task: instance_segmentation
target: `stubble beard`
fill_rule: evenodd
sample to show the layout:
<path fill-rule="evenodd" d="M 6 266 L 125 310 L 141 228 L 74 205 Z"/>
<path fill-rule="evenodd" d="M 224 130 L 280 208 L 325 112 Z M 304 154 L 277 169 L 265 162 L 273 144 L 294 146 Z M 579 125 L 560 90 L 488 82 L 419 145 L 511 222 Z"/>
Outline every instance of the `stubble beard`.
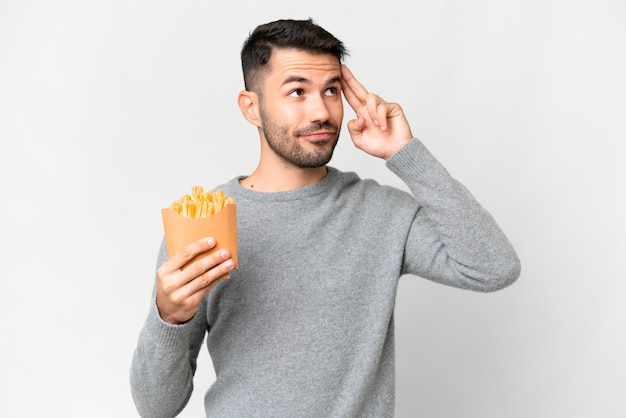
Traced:
<path fill-rule="evenodd" d="M 339 138 L 340 128 L 331 123 L 325 122 L 317 123 L 305 128 L 295 130 L 293 135 L 290 135 L 288 129 L 273 122 L 263 109 L 259 109 L 262 122 L 262 128 L 265 138 L 270 149 L 283 160 L 286 164 L 300 168 L 316 168 L 324 166 L 330 161 Z M 327 141 L 316 145 L 314 150 L 310 151 L 305 150 L 299 142 L 299 136 L 322 130 L 336 132 L 329 149 Z"/>

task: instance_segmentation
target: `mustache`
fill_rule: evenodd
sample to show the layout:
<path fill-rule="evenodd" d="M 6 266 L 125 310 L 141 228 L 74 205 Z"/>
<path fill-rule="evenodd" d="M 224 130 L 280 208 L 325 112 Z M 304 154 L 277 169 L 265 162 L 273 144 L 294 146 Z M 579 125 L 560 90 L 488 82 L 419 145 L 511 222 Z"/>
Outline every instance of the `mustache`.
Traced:
<path fill-rule="evenodd" d="M 294 131 L 294 136 L 300 136 L 313 134 L 321 132 L 326 132 L 336 134 L 339 130 L 338 126 L 332 123 L 328 122 L 319 122 L 311 125 L 307 127 L 298 129 Z"/>

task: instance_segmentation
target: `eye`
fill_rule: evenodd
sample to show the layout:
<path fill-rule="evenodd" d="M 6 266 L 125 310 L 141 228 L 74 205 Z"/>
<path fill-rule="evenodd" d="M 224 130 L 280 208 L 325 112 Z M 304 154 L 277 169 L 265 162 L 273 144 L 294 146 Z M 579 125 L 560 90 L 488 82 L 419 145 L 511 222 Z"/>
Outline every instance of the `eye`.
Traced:
<path fill-rule="evenodd" d="M 298 98 L 303 96 L 304 92 L 304 90 L 302 89 L 296 89 L 289 93 L 290 98 L 291 97 L 295 97 Z"/>
<path fill-rule="evenodd" d="M 335 96 L 338 94 L 339 90 L 337 87 L 328 87 L 330 88 L 326 89 L 325 94 L 327 96 Z"/>

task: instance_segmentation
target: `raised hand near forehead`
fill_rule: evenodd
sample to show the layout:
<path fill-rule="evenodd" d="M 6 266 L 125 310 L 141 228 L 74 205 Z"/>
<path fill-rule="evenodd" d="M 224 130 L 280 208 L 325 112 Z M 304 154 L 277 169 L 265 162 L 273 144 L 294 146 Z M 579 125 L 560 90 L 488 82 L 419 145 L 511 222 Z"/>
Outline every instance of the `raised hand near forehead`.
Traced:
<path fill-rule="evenodd" d="M 349 104 L 356 113 L 356 119 L 350 120 L 347 124 L 352 140 L 355 146 L 371 155 L 382 158 L 386 160 L 413 138 L 412 132 L 401 108 L 398 104 L 386 102 L 378 96 L 368 92 L 365 88 L 354 76 L 346 65 L 342 65 L 342 87 L 344 96 Z"/>

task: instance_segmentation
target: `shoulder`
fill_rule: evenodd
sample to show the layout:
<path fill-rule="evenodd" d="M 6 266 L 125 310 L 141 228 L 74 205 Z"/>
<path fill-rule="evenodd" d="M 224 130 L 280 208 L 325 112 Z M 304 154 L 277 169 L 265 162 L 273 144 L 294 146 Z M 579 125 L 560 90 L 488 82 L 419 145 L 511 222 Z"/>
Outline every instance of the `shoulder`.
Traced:
<path fill-rule="evenodd" d="M 351 195 L 366 202 L 371 200 L 391 202 L 398 204 L 405 204 L 411 206 L 416 206 L 416 200 L 412 194 L 389 185 L 380 184 L 377 180 L 369 178 L 362 178 L 355 172 L 345 172 L 329 166 L 329 177 L 332 175 L 335 186 L 340 193 Z"/>
<path fill-rule="evenodd" d="M 239 183 L 240 179 L 244 178 L 246 176 L 238 176 L 224 183 L 219 184 L 215 186 L 213 190 L 219 190 L 217 189 L 224 191 L 224 193 L 228 195 L 234 193 L 236 189 L 240 187 Z"/>

